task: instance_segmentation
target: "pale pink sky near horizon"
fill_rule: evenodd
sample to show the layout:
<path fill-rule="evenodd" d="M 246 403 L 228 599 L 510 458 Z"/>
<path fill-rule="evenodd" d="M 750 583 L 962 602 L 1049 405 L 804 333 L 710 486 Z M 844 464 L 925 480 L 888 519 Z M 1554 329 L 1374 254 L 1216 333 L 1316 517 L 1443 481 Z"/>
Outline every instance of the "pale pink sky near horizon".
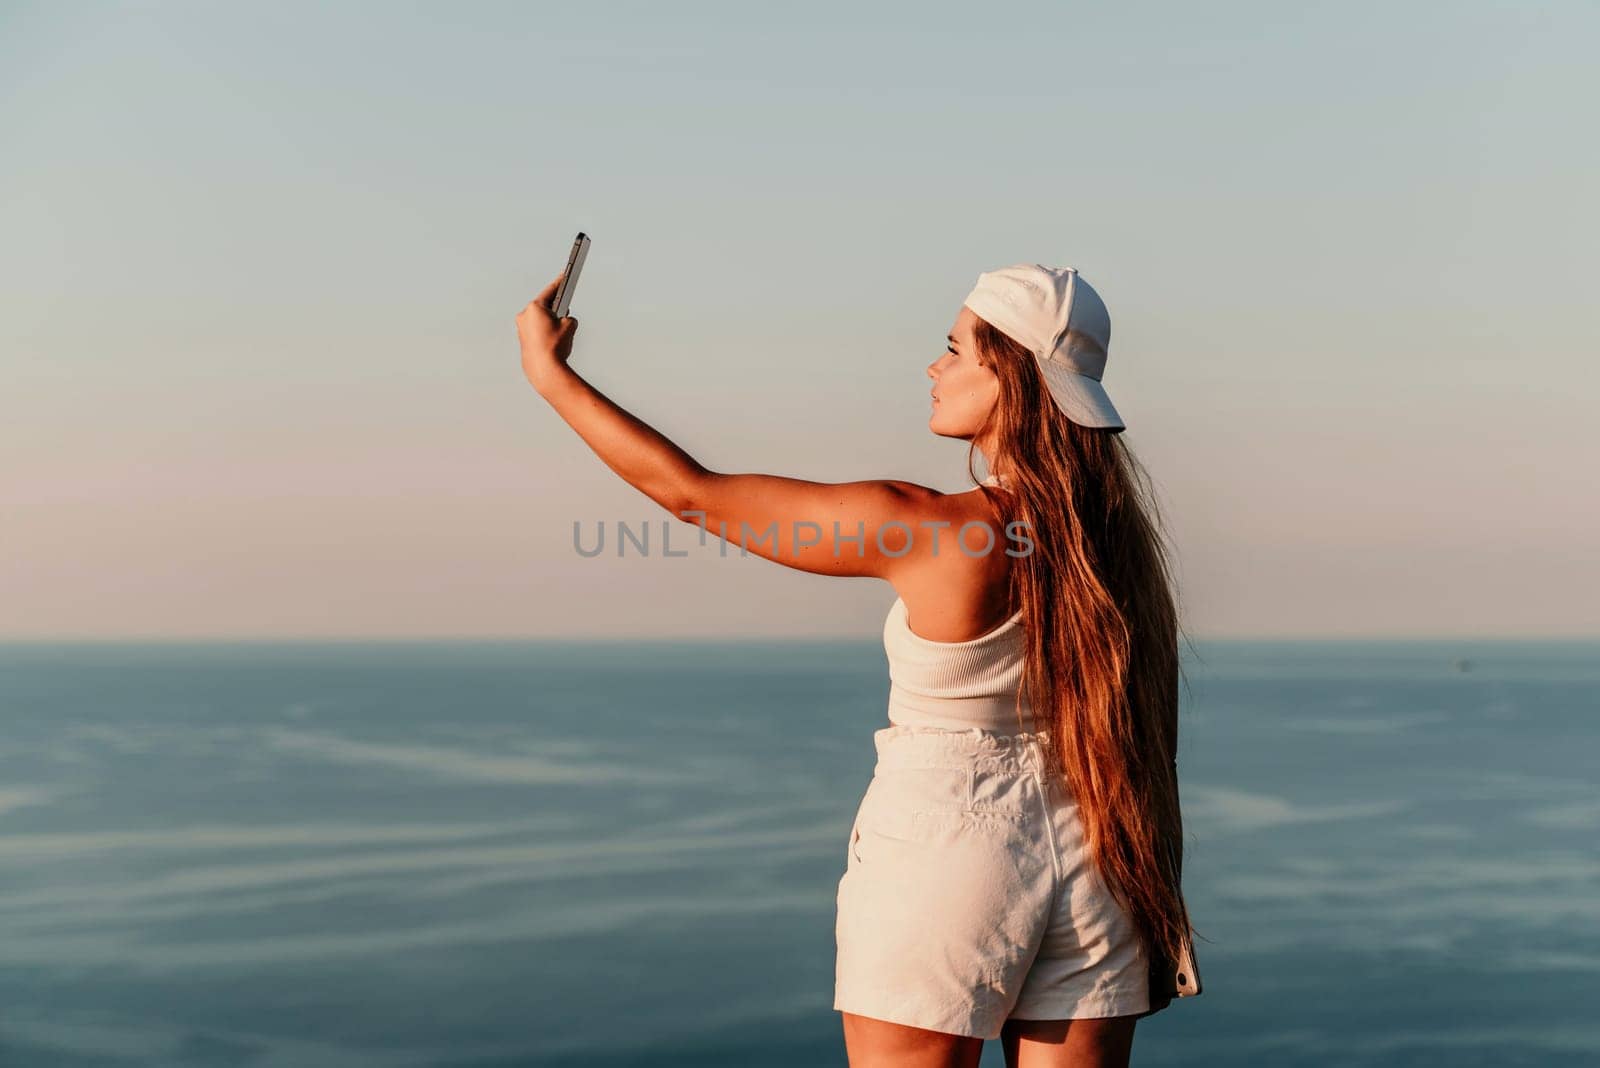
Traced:
<path fill-rule="evenodd" d="M 1167 17 L 1042 9 L 1025 37 L 969 24 L 970 7 L 920 7 L 914 22 L 860 8 L 706 15 L 569 9 L 559 31 L 527 29 L 492 4 L 441 14 L 191 7 L 20 8 L 0 18 L 0 225 L 6 314 L 0 324 L 0 639 L 876 636 L 895 592 L 879 580 L 834 581 L 695 544 L 695 528 L 672 524 L 687 558 L 579 557 L 572 523 L 662 523 L 667 514 L 613 474 L 522 380 L 511 316 L 560 269 L 575 230 L 595 240 L 572 310 L 581 322 L 573 366 L 708 467 L 832 481 L 891 477 L 965 490 L 965 445 L 930 435 L 925 373 L 978 272 L 1021 261 L 1077 265 L 1108 301 L 1114 330 L 1105 382 L 1157 487 L 1176 553 L 1185 626 L 1193 637 L 1600 637 L 1600 461 L 1591 260 L 1600 230 L 1600 148 L 1581 132 L 1600 82 L 1586 56 L 1600 13 L 1577 5 L 1524 9 L 1466 3 L 1441 17 L 1373 4 L 1326 11 L 1167 9 Z"/>

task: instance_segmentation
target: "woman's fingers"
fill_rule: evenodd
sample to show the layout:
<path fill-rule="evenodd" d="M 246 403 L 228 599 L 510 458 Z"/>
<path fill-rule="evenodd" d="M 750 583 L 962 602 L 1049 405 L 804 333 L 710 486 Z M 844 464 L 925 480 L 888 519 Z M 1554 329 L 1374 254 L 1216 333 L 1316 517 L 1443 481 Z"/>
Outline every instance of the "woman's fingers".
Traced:
<path fill-rule="evenodd" d="M 547 308 L 550 306 L 553 296 L 564 276 L 564 271 L 543 288 L 535 298 L 535 302 Z"/>
<path fill-rule="evenodd" d="M 536 307 L 546 315 L 553 318 L 553 310 L 551 306 L 555 292 L 564 277 L 564 271 L 543 288 L 529 304 L 524 307 L 518 315 L 519 320 L 525 315 L 530 315 Z"/>

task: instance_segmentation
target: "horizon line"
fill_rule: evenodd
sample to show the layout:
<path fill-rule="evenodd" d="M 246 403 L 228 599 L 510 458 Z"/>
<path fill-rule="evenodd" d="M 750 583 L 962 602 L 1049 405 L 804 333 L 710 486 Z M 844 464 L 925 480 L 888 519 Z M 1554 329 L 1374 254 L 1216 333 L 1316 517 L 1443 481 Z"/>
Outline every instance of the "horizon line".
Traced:
<path fill-rule="evenodd" d="M 203 636 L 179 635 L 133 635 L 0 637 L 0 646 L 59 645 L 99 645 L 386 644 L 671 644 L 692 643 L 765 644 L 812 644 L 881 641 L 879 632 L 851 635 L 728 635 L 724 634 L 558 635 L 254 635 L 246 634 Z M 1462 642 L 1535 643 L 1539 642 L 1600 643 L 1600 633 L 1492 634 L 1293 633 L 1289 634 L 1214 633 L 1186 635 L 1189 641 L 1313 643 L 1352 642 Z"/>

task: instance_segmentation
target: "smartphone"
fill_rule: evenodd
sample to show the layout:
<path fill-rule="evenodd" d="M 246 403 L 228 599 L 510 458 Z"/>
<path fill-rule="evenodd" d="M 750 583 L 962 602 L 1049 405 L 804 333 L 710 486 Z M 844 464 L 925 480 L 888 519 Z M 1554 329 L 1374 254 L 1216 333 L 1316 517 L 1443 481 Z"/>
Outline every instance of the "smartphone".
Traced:
<path fill-rule="evenodd" d="M 589 237 L 583 232 L 578 232 L 571 249 L 565 270 L 551 306 L 552 313 L 557 320 L 568 315 L 570 301 L 575 288 L 591 242 Z"/>

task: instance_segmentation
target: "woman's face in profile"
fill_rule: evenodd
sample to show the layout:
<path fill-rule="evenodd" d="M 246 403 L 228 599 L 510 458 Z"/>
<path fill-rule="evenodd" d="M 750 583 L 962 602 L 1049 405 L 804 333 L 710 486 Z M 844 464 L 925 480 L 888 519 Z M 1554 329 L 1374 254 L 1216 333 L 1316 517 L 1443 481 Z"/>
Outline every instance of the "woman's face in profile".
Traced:
<path fill-rule="evenodd" d="M 975 313 L 963 305 L 949 335 L 945 352 L 928 367 L 928 373 L 934 384 L 932 390 L 932 411 L 928 426 L 937 435 L 954 438 L 969 439 L 977 432 L 996 402 L 998 395 L 998 379 L 990 370 L 979 363 L 973 328 L 979 320 Z"/>

